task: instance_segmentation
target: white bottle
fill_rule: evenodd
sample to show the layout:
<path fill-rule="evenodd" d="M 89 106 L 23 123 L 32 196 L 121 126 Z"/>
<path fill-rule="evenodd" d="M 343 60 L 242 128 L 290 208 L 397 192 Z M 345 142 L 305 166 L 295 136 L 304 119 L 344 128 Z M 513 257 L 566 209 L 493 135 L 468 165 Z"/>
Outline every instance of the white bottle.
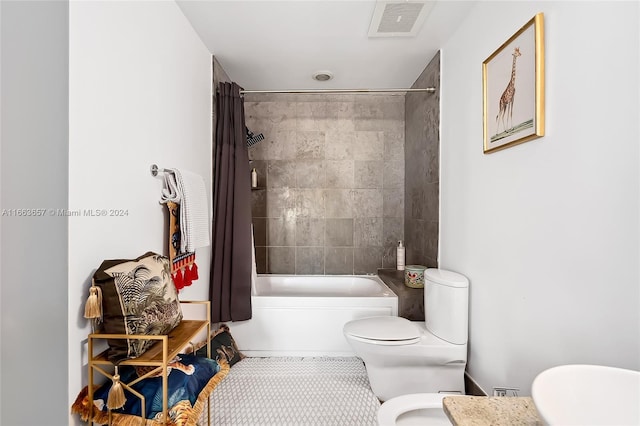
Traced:
<path fill-rule="evenodd" d="M 258 186 L 257 179 L 257 172 L 255 168 L 253 168 L 251 174 L 251 186 L 252 188 L 256 188 Z"/>
<path fill-rule="evenodd" d="M 405 269 L 405 248 L 403 245 L 401 239 L 399 242 L 398 240 L 397 255 L 397 270 L 401 270 L 401 271 Z"/>

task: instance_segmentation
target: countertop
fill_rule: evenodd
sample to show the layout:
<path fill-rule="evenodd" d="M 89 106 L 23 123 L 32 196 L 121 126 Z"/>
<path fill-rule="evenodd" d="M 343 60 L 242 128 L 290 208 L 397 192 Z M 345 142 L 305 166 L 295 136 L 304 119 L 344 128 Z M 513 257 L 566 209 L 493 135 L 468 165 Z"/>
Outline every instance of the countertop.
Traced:
<path fill-rule="evenodd" d="M 524 425 L 543 425 L 531 397 L 498 397 L 476 396 L 448 396 L 443 399 L 443 407 L 446 414 L 454 426 L 501 426 Z"/>
<path fill-rule="evenodd" d="M 398 316 L 406 318 L 412 321 L 425 321 L 424 300 L 424 288 L 410 288 L 404 284 L 404 271 L 400 271 L 393 269 L 378 269 L 378 275 L 383 281 L 398 297 Z"/>

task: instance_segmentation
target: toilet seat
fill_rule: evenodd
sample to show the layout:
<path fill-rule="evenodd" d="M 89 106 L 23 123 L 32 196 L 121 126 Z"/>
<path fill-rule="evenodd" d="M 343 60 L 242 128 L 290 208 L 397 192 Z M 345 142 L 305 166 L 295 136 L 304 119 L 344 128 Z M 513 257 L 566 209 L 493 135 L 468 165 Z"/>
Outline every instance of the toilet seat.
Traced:
<path fill-rule="evenodd" d="M 382 316 L 378 317 L 369 317 L 351 321 L 345 325 L 343 332 L 349 335 L 356 340 L 384 345 L 404 345 L 418 343 L 420 340 L 420 331 L 417 326 L 405 318 L 392 316 Z"/>
<path fill-rule="evenodd" d="M 378 426 L 394 426 L 398 424 L 398 418 L 402 415 L 411 411 L 433 409 L 433 413 L 429 413 L 429 416 L 419 419 L 414 419 L 415 424 L 451 424 L 448 419 L 442 408 L 442 399 L 450 394 L 426 393 L 418 393 L 399 396 L 391 399 L 383 403 L 378 412 Z"/>

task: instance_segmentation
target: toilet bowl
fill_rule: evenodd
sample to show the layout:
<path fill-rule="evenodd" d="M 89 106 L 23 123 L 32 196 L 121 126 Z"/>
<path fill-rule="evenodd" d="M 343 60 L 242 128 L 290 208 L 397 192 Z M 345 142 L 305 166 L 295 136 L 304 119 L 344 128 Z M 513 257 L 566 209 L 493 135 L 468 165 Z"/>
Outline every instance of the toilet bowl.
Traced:
<path fill-rule="evenodd" d="M 437 425 L 450 426 L 451 424 L 442 407 L 442 399 L 448 394 L 422 393 L 404 395 L 390 399 L 382 404 L 378 412 L 378 426 L 426 426 Z"/>
<path fill-rule="evenodd" d="M 425 321 L 413 322 L 401 317 L 383 316 L 364 318 L 351 321 L 345 324 L 343 331 L 345 338 L 357 356 L 363 359 L 372 390 L 382 402 L 402 395 L 422 393 L 455 393 L 464 394 L 464 373 L 467 357 L 468 305 L 468 280 L 463 276 L 454 272 L 428 268 L 425 272 Z"/>

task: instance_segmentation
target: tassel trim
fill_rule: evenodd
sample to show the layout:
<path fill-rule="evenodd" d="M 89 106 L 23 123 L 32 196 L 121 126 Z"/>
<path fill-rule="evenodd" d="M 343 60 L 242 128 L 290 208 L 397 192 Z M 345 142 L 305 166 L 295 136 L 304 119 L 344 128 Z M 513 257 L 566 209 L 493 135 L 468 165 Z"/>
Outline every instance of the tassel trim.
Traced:
<path fill-rule="evenodd" d="M 182 289 L 184 286 L 182 271 L 179 268 L 173 275 L 172 279 L 173 277 L 174 284 L 175 286 L 178 291 Z"/>
<path fill-rule="evenodd" d="M 113 377 L 113 383 L 109 391 L 107 401 L 107 408 L 111 410 L 120 408 L 124 406 L 126 401 L 126 398 L 124 394 L 124 390 L 120 381 L 120 377 L 118 373 L 118 368 L 116 365 L 115 369 L 115 373 Z"/>
<path fill-rule="evenodd" d="M 193 281 L 198 280 L 199 278 L 198 272 L 198 268 L 195 262 L 194 262 L 191 267 L 191 276 Z"/>
<path fill-rule="evenodd" d="M 90 289 L 89 295 L 85 305 L 84 317 L 88 319 L 102 318 L 102 295 L 101 288 L 96 286 L 92 279 L 92 285 Z"/>

